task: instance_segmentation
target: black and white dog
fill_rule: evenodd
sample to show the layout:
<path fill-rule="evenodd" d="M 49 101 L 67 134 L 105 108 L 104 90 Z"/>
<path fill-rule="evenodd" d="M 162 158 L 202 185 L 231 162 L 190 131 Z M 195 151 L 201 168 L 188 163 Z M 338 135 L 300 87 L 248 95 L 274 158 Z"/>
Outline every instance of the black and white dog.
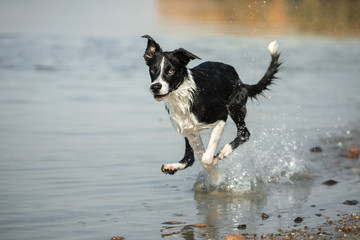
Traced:
<path fill-rule="evenodd" d="M 216 164 L 228 156 L 241 144 L 247 141 L 250 135 L 245 123 L 247 97 L 254 98 L 261 93 L 272 83 L 280 67 L 278 47 L 276 42 L 271 42 L 268 46 L 271 56 L 271 62 L 265 74 L 256 85 L 243 84 L 233 66 L 218 62 L 205 62 L 191 69 L 186 67 L 190 60 L 201 59 L 183 48 L 168 52 L 162 51 L 159 45 L 150 36 L 146 35 L 142 37 L 148 39 L 147 46 L 144 56 L 146 63 L 149 67 L 151 82 L 150 90 L 157 101 L 164 101 L 173 126 L 177 131 L 185 137 L 185 154 L 181 162 L 162 165 L 161 170 L 167 174 L 174 174 L 177 170 L 182 170 L 192 165 L 194 161 L 194 151 L 202 165 L 210 174 L 213 178 L 217 178 Z M 237 128 L 237 134 L 234 140 L 226 145 L 215 155 L 216 149 L 225 125 L 228 115 L 232 118 Z M 207 149 L 204 148 L 199 131 L 213 127 Z"/>

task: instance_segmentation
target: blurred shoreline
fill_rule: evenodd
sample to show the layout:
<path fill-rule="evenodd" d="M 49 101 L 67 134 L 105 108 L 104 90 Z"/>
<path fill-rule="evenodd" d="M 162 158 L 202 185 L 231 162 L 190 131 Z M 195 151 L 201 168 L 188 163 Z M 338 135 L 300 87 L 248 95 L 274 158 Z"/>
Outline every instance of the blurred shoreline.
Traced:
<path fill-rule="evenodd" d="M 136 0 L 132 1 L 126 0 L 121 1 L 109 0 L 100 1 L 92 0 L 79 0 L 75 2 L 69 0 L 57 1 L 35 0 L 20 0 L 14 1 L 0 0 L 0 34 L 47 34 L 79 36 L 112 37 L 149 34 L 158 35 L 189 35 L 198 36 L 207 35 L 214 36 L 218 35 L 237 36 L 241 35 L 252 36 L 291 36 L 308 35 L 323 36 L 335 38 L 356 38 L 360 36 L 360 1 L 335 1 L 305 0 L 299 1 L 291 0 L 263 1 L 249 0 L 186 0 L 182 1 L 168 0 Z"/>
<path fill-rule="evenodd" d="M 212 33 L 236 35 L 242 34 L 249 35 L 319 35 L 337 37 L 355 37 L 360 35 L 360 1 L 319 1 L 315 0 L 296 1 L 280 0 L 276 1 L 230 0 L 215 1 L 201 0 L 187 0 L 183 1 L 169 0 L 158 0 L 156 5 L 158 21 L 165 31 L 172 31 L 179 32 L 178 26 L 182 26 L 181 32 L 187 32 L 201 34 Z"/>

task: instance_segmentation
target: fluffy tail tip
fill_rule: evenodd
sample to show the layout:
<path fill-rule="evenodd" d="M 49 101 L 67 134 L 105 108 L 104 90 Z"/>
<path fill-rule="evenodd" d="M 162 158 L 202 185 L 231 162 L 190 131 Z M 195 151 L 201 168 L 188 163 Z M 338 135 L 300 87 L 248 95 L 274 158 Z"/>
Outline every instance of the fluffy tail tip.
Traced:
<path fill-rule="evenodd" d="M 277 41 L 271 41 L 273 42 L 269 43 L 268 48 L 269 51 L 272 56 L 280 55 L 279 54 L 278 49 L 278 45 Z"/>

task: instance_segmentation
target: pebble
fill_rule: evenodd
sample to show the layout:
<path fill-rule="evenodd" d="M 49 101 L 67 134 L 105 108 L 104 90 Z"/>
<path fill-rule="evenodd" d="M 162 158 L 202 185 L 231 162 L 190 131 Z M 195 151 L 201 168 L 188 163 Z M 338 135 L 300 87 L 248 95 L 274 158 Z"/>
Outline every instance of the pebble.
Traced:
<path fill-rule="evenodd" d="M 322 183 L 323 184 L 327 186 L 332 186 L 337 184 L 338 182 L 334 180 L 330 179 Z"/>
<path fill-rule="evenodd" d="M 347 154 L 345 155 L 347 158 L 354 159 L 358 159 L 359 157 L 359 148 L 351 148 Z"/>
<path fill-rule="evenodd" d="M 227 235 L 225 238 L 225 240 L 246 240 L 246 237 L 242 236 L 244 235 L 238 234 L 229 234 L 231 235 Z"/>
<path fill-rule="evenodd" d="M 247 226 L 246 224 L 240 224 L 240 226 L 239 224 L 237 228 L 240 230 L 244 230 L 248 227 Z"/>
<path fill-rule="evenodd" d="M 304 220 L 303 219 L 302 217 L 298 217 L 294 219 L 294 222 L 296 223 L 300 223 Z"/>
<path fill-rule="evenodd" d="M 270 216 L 265 213 L 262 213 L 262 217 L 261 215 L 262 219 L 263 220 L 267 220 L 269 217 Z"/>
<path fill-rule="evenodd" d="M 309 150 L 312 152 L 322 152 L 322 148 L 319 146 L 317 146 L 312 148 Z"/>
<path fill-rule="evenodd" d="M 344 225 L 341 229 L 342 231 L 347 232 L 354 232 L 359 231 L 359 228 L 355 227 L 357 226 L 352 226 L 348 224 Z"/>
<path fill-rule="evenodd" d="M 208 225 L 204 223 L 198 223 L 194 225 L 195 227 L 200 228 L 204 228 L 208 227 Z"/>
<path fill-rule="evenodd" d="M 359 203 L 359 201 L 355 200 L 345 200 L 347 201 L 343 202 L 343 204 L 348 205 L 355 205 Z"/>
<path fill-rule="evenodd" d="M 111 240 L 122 240 L 126 238 L 119 236 L 114 236 L 116 237 L 112 237 Z"/>

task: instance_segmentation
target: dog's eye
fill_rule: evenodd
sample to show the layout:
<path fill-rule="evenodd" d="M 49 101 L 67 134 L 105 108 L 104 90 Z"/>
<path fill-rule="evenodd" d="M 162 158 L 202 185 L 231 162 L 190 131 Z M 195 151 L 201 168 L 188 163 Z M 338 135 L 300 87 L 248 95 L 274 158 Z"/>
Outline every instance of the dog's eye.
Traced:
<path fill-rule="evenodd" d="M 168 72 L 168 74 L 174 74 L 175 70 L 173 69 L 169 69 Z"/>
<path fill-rule="evenodd" d="M 150 71 L 153 75 L 154 74 L 156 73 L 156 69 L 155 68 L 151 68 Z"/>

